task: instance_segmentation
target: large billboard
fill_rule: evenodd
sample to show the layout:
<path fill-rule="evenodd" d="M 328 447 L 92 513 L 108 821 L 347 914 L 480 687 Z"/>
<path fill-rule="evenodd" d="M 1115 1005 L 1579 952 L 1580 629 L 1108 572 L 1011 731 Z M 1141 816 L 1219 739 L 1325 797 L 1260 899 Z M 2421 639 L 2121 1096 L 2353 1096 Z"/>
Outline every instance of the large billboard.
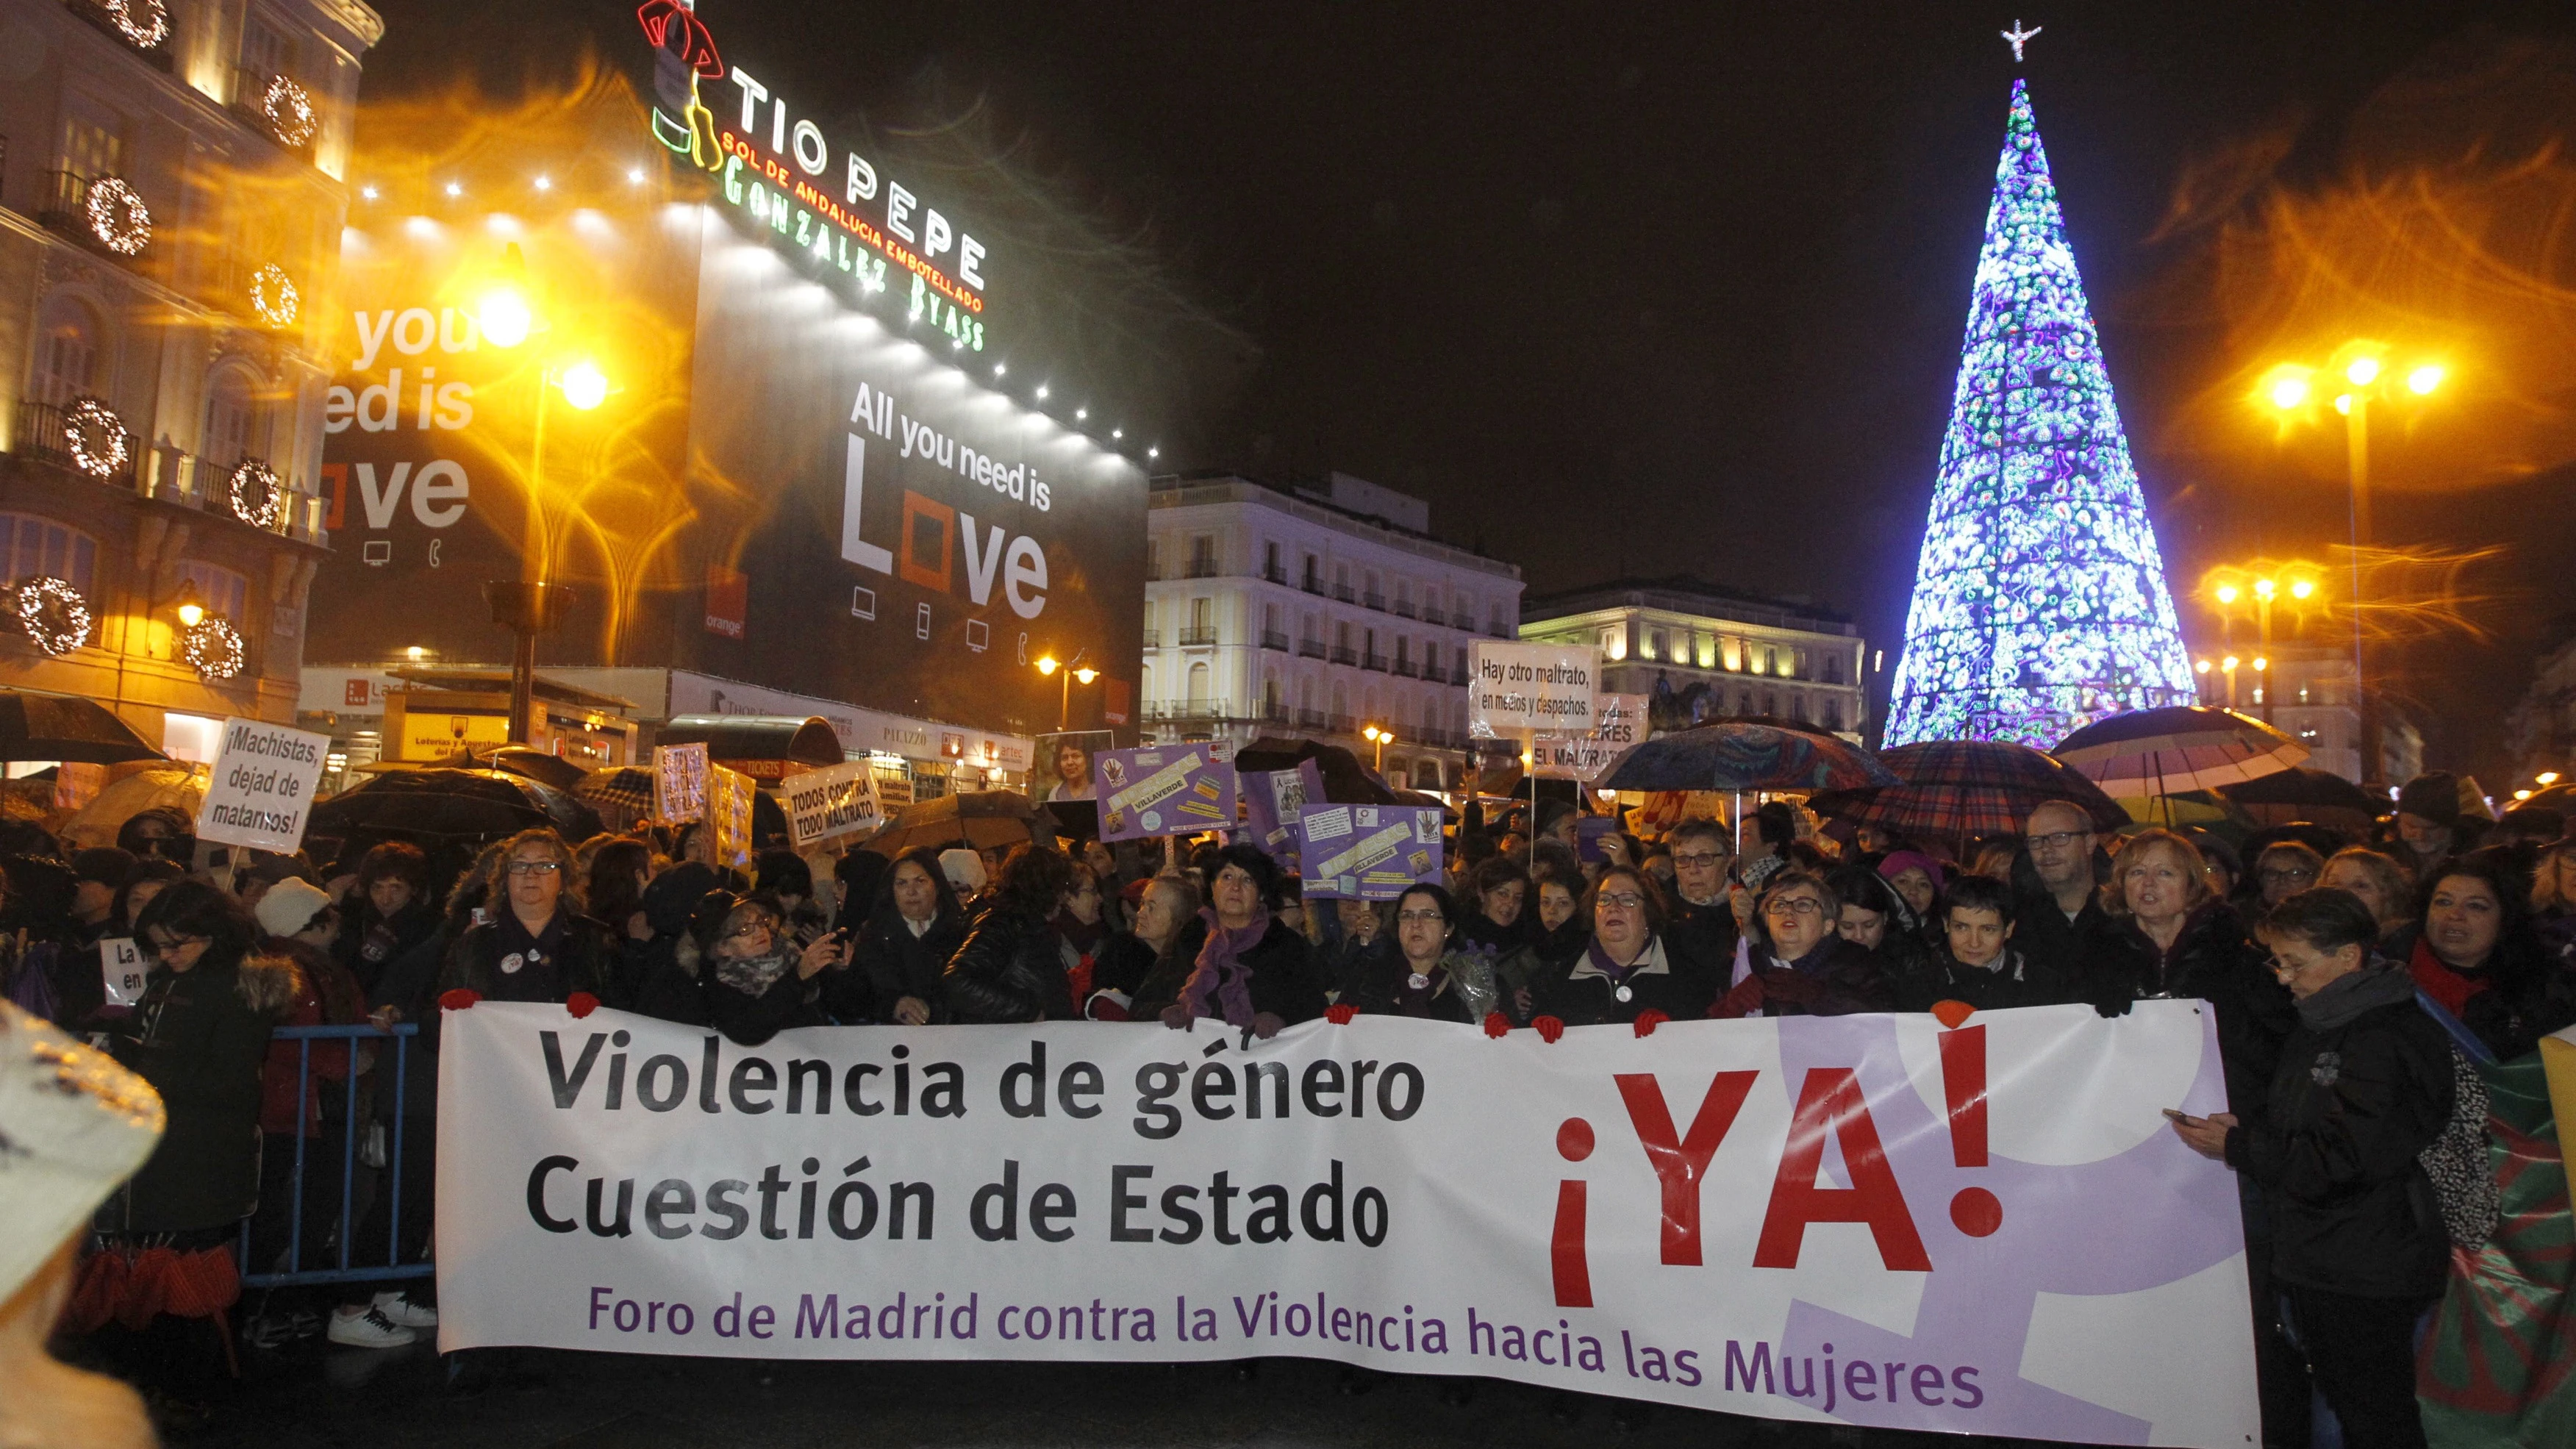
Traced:
<path fill-rule="evenodd" d="M 674 668 L 881 711 L 1015 734 L 1133 718 L 1143 588 L 1147 479 L 1133 459 L 958 370 L 974 353 L 923 314 L 880 317 L 818 282 L 729 191 L 758 183 L 681 167 L 681 200 L 586 206 L 566 197 L 546 215 L 358 215 L 344 242 L 345 367 L 328 392 L 326 458 L 333 554 L 316 580 L 308 658 L 342 664 L 398 659 L 414 647 L 441 661 L 506 661 L 511 643 L 482 600 L 486 581 L 538 577 L 572 586 L 577 601 L 563 629 L 540 644 L 540 664 Z M 507 289 L 525 297 L 536 325 L 508 347 L 484 324 L 492 296 Z M 1100 679 L 1072 690 L 1031 666 L 1045 655 L 1098 667 Z M 625 108 L 639 140 L 650 105 Z"/>

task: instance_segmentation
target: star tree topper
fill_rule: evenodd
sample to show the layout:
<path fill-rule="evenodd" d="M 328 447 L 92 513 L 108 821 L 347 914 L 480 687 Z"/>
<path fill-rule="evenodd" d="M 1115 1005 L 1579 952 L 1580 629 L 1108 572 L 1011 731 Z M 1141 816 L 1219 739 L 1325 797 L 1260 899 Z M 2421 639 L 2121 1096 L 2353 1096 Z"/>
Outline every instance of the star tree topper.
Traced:
<path fill-rule="evenodd" d="M 2016 63 L 2024 61 L 2024 46 L 2042 32 L 2043 26 L 2024 29 L 2017 17 L 2013 28 L 1998 34 L 2010 44 Z"/>

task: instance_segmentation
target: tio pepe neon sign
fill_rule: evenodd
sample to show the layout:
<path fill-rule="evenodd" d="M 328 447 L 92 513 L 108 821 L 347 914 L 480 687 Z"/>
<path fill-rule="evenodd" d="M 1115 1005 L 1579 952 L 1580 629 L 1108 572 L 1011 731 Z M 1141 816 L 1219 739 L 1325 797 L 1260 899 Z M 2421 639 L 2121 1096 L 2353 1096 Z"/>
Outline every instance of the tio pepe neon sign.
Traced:
<path fill-rule="evenodd" d="M 866 291 L 882 291 L 893 267 L 911 274 L 910 312 L 946 332 L 959 350 L 983 351 L 987 247 L 854 150 L 844 149 L 838 197 L 816 181 L 831 169 L 831 148 L 813 120 L 791 117 L 786 100 L 740 67 L 727 67 L 690 0 L 647 0 L 637 15 L 656 56 L 654 134 L 661 143 L 699 168 L 719 175 L 726 202 L 793 248 L 856 279 Z M 730 83 L 739 94 L 740 126 L 721 125 L 700 94 L 702 81 Z"/>

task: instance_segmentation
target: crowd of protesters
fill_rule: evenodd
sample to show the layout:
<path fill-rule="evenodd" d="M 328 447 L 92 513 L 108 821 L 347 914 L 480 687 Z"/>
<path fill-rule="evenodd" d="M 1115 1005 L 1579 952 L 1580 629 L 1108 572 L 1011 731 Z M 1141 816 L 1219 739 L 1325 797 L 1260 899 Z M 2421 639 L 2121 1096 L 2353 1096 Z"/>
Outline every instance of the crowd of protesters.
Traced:
<path fill-rule="evenodd" d="M 1326 1015 L 1401 1014 L 1506 1032 L 1695 1019 L 2081 1004 L 2116 1017 L 2141 999 L 2198 998 L 2215 1005 L 2229 1110 L 2173 1129 L 2240 1174 L 2269 1441 L 2294 1444 L 2312 1379 L 2356 1446 L 2417 1443 L 2409 1349 L 2414 1321 L 2440 1290 L 2449 1237 L 2480 1231 L 2466 1169 L 2485 1110 L 2468 1057 L 2515 1058 L 2576 1018 L 2576 878 L 2562 821 L 2524 810 L 2480 834 L 2446 775 L 2410 783 L 2380 839 L 2346 840 L 2304 825 L 2248 841 L 2253 864 L 2207 833 L 2154 828 L 2109 835 L 2074 804 L 2041 804 L 2012 840 L 1911 842 L 1868 828 L 1842 839 L 1784 801 L 1740 820 L 1682 819 L 1651 842 L 1621 829 L 1586 835 L 1571 803 L 1467 809 L 1443 874 L 1385 902 L 1304 900 L 1297 877 L 1254 846 L 1219 840 L 801 855 L 772 848 L 737 868 L 716 862 L 704 828 L 646 825 L 575 844 L 533 829 L 444 864 L 398 840 L 351 848 L 324 867 L 287 855 L 208 873 L 178 811 L 149 811 L 127 823 L 115 847 L 64 854 L 24 825 L 5 840 L 7 993 L 22 1007 L 98 1038 L 164 1095 L 169 1127 L 156 1153 L 99 1215 L 100 1241 L 212 1252 L 247 1234 L 254 1272 L 355 1248 L 380 1263 L 426 1258 L 434 1177 L 440 1013 L 485 1000 L 603 1005 L 713 1029 L 749 1045 L 798 1026 L 1076 1020 L 1189 1026 L 1201 1019 L 1262 1036 Z M 321 1332 L 349 1347 L 400 1347 L 437 1323 L 426 1295 L 363 1287 L 307 1311 L 260 1315 L 252 1336 Z M 126 941 L 150 966 L 138 998 L 115 1001 L 102 984 L 102 956 Z M 365 1022 L 418 1034 L 300 1042 L 271 1038 L 278 1026 Z M 359 1162 L 363 1202 L 342 1203 L 339 1172 L 305 1170 L 300 1212 L 289 1202 L 300 1140 L 305 1164 Z"/>

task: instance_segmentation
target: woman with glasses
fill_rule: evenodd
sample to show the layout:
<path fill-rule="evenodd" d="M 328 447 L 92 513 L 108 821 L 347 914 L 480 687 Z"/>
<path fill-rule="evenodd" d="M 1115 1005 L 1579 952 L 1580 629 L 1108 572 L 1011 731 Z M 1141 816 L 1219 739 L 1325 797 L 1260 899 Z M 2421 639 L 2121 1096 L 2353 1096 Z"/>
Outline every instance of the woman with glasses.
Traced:
<path fill-rule="evenodd" d="M 1666 910 L 1659 887 L 1638 868 L 1610 865 L 1592 883 L 1577 913 L 1591 924 L 1591 941 L 1559 970 L 1543 978 L 1532 992 L 1534 1015 L 1554 1016 L 1569 1026 L 1632 1022 L 1649 1008 L 1679 1020 L 1705 1015 L 1716 988 L 1715 977 L 1696 963 L 1668 951 L 1661 939 Z"/>
<path fill-rule="evenodd" d="M 1824 877 L 1804 870 L 1787 870 L 1773 876 L 1757 902 L 1747 953 L 1748 973 L 1707 1014 L 1723 1018 L 1744 1017 L 1758 1010 L 1765 1015 L 1838 1015 L 1896 1010 L 1896 986 L 1883 956 L 1839 934 L 1841 900 Z"/>
<path fill-rule="evenodd" d="M 678 944 L 677 962 L 698 979 L 710 1024 L 732 1041 L 745 1046 L 760 1046 L 781 1030 L 828 1023 L 822 1003 L 824 972 L 845 970 L 851 953 L 845 935 L 830 933 L 799 946 L 785 907 L 776 896 L 764 892 L 737 898 L 718 893 L 706 897 L 698 916 L 699 928 Z"/>
<path fill-rule="evenodd" d="M 1461 949 L 1461 913 L 1455 898 L 1439 884 L 1421 883 L 1408 887 L 1395 903 L 1395 938 L 1401 955 L 1375 958 L 1362 981 L 1342 999 L 1362 1012 L 1465 1023 L 1480 1022 L 1499 1006 L 1494 963 L 1481 952 Z"/>
<path fill-rule="evenodd" d="M 604 927 L 575 911 L 565 888 L 572 855 L 556 832 L 541 828 L 521 832 L 505 843 L 481 923 L 467 929 L 448 954 L 439 989 L 472 989 L 484 1000 L 563 1003 L 576 991 L 604 999 L 610 995 L 609 972 L 611 946 Z"/>
<path fill-rule="evenodd" d="M 1324 983 L 1314 946 L 1272 913 L 1280 888 L 1278 868 L 1268 855 L 1246 843 L 1215 851 L 1209 862 L 1209 906 L 1199 913 L 1204 932 L 1189 974 L 1180 984 L 1176 999 L 1157 1013 L 1167 1027 L 1187 1030 L 1196 1019 L 1208 1018 L 1221 1029 L 1249 1029 L 1266 1039 L 1288 1025 L 1320 1017 L 1325 1010 Z"/>
<path fill-rule="evenodd" d="M 2300 841 L 2287 840 L 2274 843 L 2261 850 L 2256 858 L 2254 873 L 2260 911 L 2268 911 L 2292 895 L 2317 886 L 2325 867 L 2325 859 L 2316 849 Z"/>
<path fill-rule="evenodd" d="M 2271 974 L 2296 1001 L 2296 1024 L 2259 1101 L 2203 1119 L 2172 1114 L 2174 1131 L 2198 1153 L 2226 1163 L 2259 1190 L 2273 1230 L 2268 1283 L 2285 1295 L 2310 1371 L 2354 1449 L 2425 1444 L 2416 1395 L 2414 1337 L 2417 1320 L 2442 1292 L 2450 1243 L 2420 1156 L 2445 1133 L 2459 1081 L 2479 1081 L 2455 1056 L 2445 1031 L 2416 1006 L 2416 986 L 2405 969 L 2373 957 L 2379 923 L 2356 898 L 2321 888 L 2288 896 L 2263 921 Z"/>

